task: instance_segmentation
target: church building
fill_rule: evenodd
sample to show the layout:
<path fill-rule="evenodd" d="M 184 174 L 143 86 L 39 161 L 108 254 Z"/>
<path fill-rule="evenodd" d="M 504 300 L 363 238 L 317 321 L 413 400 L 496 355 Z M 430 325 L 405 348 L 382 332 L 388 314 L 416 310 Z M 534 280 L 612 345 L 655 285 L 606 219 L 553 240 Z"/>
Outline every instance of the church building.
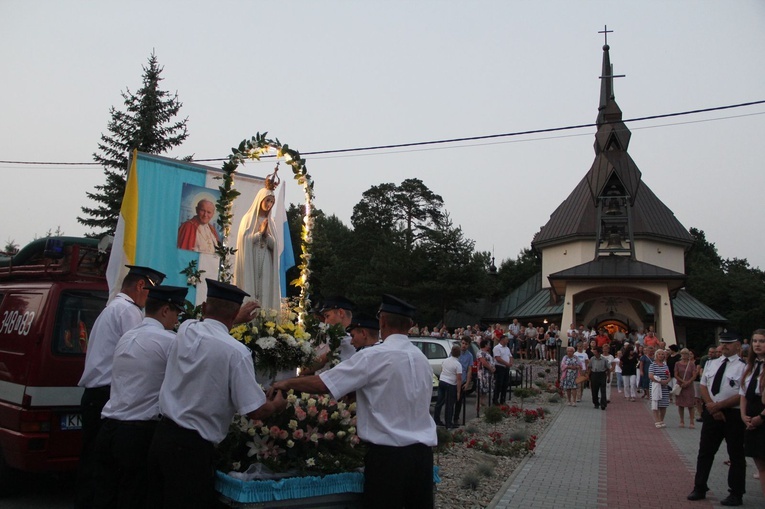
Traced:
<path fill-rule="evenodd" d="M 643 181 L 641 172 L 628 153 L 631 133 L 622 120 L 622 112 L 614 97 L 614 77 L 607 43 L 603 48 L 601 86 L 594 148 L 596 157 L 589 170 L 569 195 L 552 213 L 549 220 L 533 238 L 532 249 L 541 256 L 542 271 L 512 292 L 510 296 L 483 311 L 481 321 L 507 323 L 516 317 L 524 324 L 532 321 L 537 326 L 552 320 L 564 331 L 572 324 L 600 328 L 630 330 L 654 328 L 658 337 L 664 339 L 667 344 L 686 343 L 685 325 L 702 322 L 714 327 L 721 327 L 727 320 L 683 290 L 686 277 L 684 255 L 693 243 L 693 238 L 672 212 Z"/>

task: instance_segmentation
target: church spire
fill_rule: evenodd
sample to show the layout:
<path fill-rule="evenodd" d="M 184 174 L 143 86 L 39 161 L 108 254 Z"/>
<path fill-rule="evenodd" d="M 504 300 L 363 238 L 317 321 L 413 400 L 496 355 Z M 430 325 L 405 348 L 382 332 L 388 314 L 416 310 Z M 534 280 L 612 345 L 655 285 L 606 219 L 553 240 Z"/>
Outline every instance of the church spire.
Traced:
<path fill-rule="evenodd" d="M 625 75 L 614 75 L 609 53 L 610 47 L 607 42 L 608 33 L 614 33 L 605 26 L 603 31 L 597 33 L 603 33 L 605 37 L 605 43 L 603 47 L 603 55 L 602 72 L 600 77 L 601 81 L 601 87 L 599 109 L 597 121 L 598 127 L 605 122 L 621 121 L 622 117 L 622 113 L 615 101 L 614 90 L 614 78 L 623 77 Z"/>
<path fill-rule="evenodd" d="M 608 33 L 613 33 L 606 28 L 598 33 L 604 33 L 606 43 L 603 47 L 603 61 L 602 66 L 600 98 L 596 123 L 598 129 L 594 148 L 597 155 L 608 150 L 620 149 L 626 151 L 629 143 L 630 133 L 626 126 L 622 122 L 622 112 L 615 100 L 614 91 L 614 78 L 624 77 L 624 75 L 614 75 L 609 53 L 610 47 L 607 43 Z"/>

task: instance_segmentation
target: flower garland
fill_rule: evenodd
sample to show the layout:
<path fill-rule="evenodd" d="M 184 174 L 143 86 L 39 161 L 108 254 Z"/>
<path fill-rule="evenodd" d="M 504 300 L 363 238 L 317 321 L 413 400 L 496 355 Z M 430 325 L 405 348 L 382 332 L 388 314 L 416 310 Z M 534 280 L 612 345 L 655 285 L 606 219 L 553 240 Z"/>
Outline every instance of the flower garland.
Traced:
<path fill-rule="evenodd" d="M 274 150 L 276 159 L 283 158 L 292 169 L 294 178 L 303 188 L 305 199 L 303 226 L 301 234 L 301 251 L 299 264 L 300 276 L 290 283 L 301 288 L 300 296 L 294 309 L 298 314 L 298 318 L 301 323 L 307 318 L 311 304 L 308 296 L 310 289 L 310 272 L 309 263 L 311 256 L 313 217 L 314 183 L 299 152 L 282 143 L 277 139 L 268 139 L 266 133 L 257 133 L 252 138 L 243 140 L 238 147 L 232 148 L 232 153 L 222 166 L 222 184 L 219 188 L 220 194 L 216 207 L 218 214 L 217 224 L 222 232 L 222 240 L 215 249 L 219 257 L 219 280 L 230 283 L 232 277 L 229 257 L 236 252 L 236 247 L 229 247 L 226 243 L 231 227 L 233 200 L 240 194 L 233 186 L 233 175 L 237 168 L 247 160 L 259 160 Z"/>

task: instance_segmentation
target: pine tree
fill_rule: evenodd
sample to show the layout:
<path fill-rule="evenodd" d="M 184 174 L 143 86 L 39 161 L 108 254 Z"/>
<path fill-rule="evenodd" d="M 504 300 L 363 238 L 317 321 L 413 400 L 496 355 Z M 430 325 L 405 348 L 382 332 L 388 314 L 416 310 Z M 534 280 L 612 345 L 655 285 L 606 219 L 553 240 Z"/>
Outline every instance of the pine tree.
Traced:
<path fill-rule="evenodd" d="M 78 221 L 88 227 L 101 230 L 88 234 L 91 236 L 114 235 L 125 188 L 129 153 L 134 149 L 147 153 L 161 154 L 182 143 L 187 137 L 187 117 L 179 121 L 174 120 L 182 105 L 177 95 L 159 89 L 163 67 L 159 66 L 156 56 L 153 51 L 148 60 L 148 66 L 143 67 L 143 86 L 134 94 L 128 89 L 121 93 L 124 100 L 125 112 L 110 107 L 111 118 L 107 127 L 109 134 L 101 134 L 101 141 L 98 145 L 99 152 L 93 154 L 94 160 L 103 166 L 106 179 L 105 184 L 95 186 L 95 191 L 86 193 L 88 198 L 96 202 L 95 207 L 82 207 L 83 212 L 87 217 L 78 217 Z"/>

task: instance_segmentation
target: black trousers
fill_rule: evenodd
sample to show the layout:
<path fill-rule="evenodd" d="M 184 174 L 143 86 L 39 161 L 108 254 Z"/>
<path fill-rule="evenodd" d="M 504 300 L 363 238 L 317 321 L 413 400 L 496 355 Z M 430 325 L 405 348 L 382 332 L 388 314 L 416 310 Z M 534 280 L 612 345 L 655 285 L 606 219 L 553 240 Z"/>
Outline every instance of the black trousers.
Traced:
<path fill-rule="evenodd" d="M 493 398 L 493 404 L 504 404 L 506 401 L 509 382 L 509 371 L 507 367 L 497 364 L 494 376 L 495 378 L 495 390 Z"/>
<path fill-rule="evenodd" d="M 599 406 L 604 409 L 607 405 L 606 388 L 607 387 L 606 380 L 607 376 L 605 372 L 591 372 L 590 380 L 592 399 L 594 406 Z"/>
<path fill-rule="evenodd" d="M 466 392 L 464 388 L 460 392 L 460 394 L 456 401 L 454 413 L 454 421 L 456 424 L 462 414 L 463 407 L 465 406 L 466 398 Z M 465 416 L 466 414 L 466 407 L 465 409 Z"/>
<path fill-rule="evenodd" d="M 95 444 L 94 507 L 103 509 L 120 508 L 126 509 L 145 506 L 148 477 L 147 473 L 148 453 L 154 433 L 157 421 L 123 421 L 104 419 Z"/>
<path fill-rule="evenodd" d="M 715 420 L 704 408 L 702 415 L 703 422 L 701 431 L 694 486 L 695 490 L 705 492 L 709 490 L 707 482 L 714 460 L 715 455 L 724 439 L 726 443 L 728 455 L 731 463 L 728 472 L 728 484 L 730 493 L 741 497 L 745 492 L 745 471 L 746 467 L 744 449 L 745 426 L 740 416 L 740 410 L 736 408 L 724 409 L 725 421 Z"/>
<path fill-rule="evenodd" d="M 212 443 L 202 438 L 197 431 L 183 428 L 168 419 L 163 418 L 158 424 L 149 450 L 147 508 L 178 508 L 207 509 L 215 506 L 215 492 L 214 488 L 215 476 L 215 449 Z"/>
<path fill-rule="evenodd" d="M 439 381 L 437 401 L 434 410 L 434 419 L 437 425 L 445 424 L 447 426 L 452 426 L 453 422 L 454 409 L 457 398 L 457 386 L 443 381 Z M 446 405 L 445 416 L 445 422 L 441 420 L 441 409 Z"/>
<path fill-rule="evenodd" d="M 421 444 L 400 447 L 384 446 L 370 444 L 365 459 L 365 479 L 363 499 L 363 508 L 368 509 L 397 509 L 401 508 L 420 509 L 434 509 L 433 476 L 433 453 L 431 447 Z"/>
<path fill-rule="evenodd" d="M 85 388 L 81 400 L 82 428 L 82 448 L 77 477 L 77 490 L 75 504 L 75 509 L 89 509 L 93 507 L 94 485 L 93 477 L 95 469 L 95 443 L 102 424 L 101 411 L 110 398 L 110 385 L 96 388 Z"/>

